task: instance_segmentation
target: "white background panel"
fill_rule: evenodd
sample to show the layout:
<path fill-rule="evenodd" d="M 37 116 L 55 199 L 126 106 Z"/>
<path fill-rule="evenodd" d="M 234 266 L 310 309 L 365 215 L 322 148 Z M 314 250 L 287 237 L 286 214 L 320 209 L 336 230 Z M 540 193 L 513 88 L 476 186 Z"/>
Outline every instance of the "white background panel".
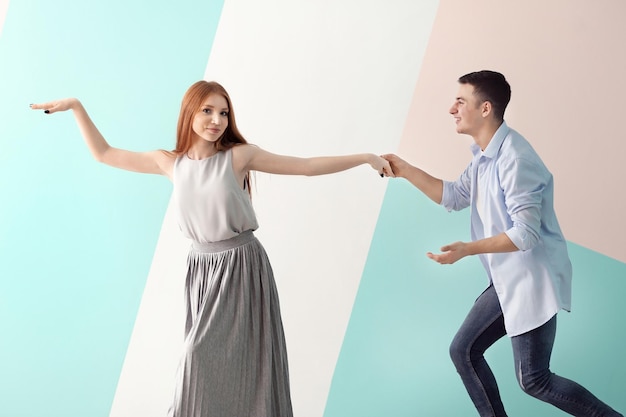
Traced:
<path fill-rule="evenodd" d="M 226 0 L 204 79 L 219 81 L 231 94 L 239 128 L 249 141 L 272 152 L 300 156 L 329 155 L 368 152 L 379 153 L 394 152 L 398 147 L 438 2 L 432 1 L 397 0 L 384 2 L 364 1 L 275 1 Z M 322 416 L 334 369 L 361 276 L 387 182 L 368 166 L 326 177 L 289 177 L 256 173 L 253 200 L 261 228 L 256 233 L 270 256 L 276 276 L 288 346 L 294 412 L 298 417 Z M 168 209 L 124 367 L 111 416 L 162 415 L 170 401 L 175 368 L 182 340 L 184 263 L 188 244 L 181 236 Z"/>
<path fill-rule="evenodd" d="M 394 1 L 389 2 L 337 1 L 308 2 L 296 1 L 226 1 L 204 78 L 221 81 L 231 94 L 241 130 L 250 141 L 273 152 L 304 156 L 366 152 L 382 153 L 396 151 L 436 10 L 436 2 Z M 322 414 L 334 368 L 368 251 L 386 184 L 368 167 L 363 166 L 351 171 L 327 177 L 307 178 L 272 176 L 258 173 L 254 203 L 261 226 L 257 234 L 267 249 L 276 273 L 289 352 L 294 413 L 299 416 L 318 416 Z"/>

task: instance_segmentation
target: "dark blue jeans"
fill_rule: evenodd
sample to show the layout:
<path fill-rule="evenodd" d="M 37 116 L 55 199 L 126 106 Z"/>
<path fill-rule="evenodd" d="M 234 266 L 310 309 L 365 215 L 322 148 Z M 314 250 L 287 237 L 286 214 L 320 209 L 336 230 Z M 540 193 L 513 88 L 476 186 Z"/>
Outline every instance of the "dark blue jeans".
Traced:
<path fill-rule="evenodd" d="M 451 358 L 480 416 L 502 417 L 507 415 L 503 406 L 495 378 L 483 356 L 484 352 L 498 340 L 506 335 L 502 311 L 494 287 L 490 286 L 478 298 L 455 337 L 450 347 Z M 529 332 L 511 338 L 517 379 L 523 391 L 532 396 L 553 405 L 574 416 L 623 416 L 601 401 L 577 383 L 553 374 L 549 368 L 550 359 L 556 332 L 556 315 L 546 323 Z"/>

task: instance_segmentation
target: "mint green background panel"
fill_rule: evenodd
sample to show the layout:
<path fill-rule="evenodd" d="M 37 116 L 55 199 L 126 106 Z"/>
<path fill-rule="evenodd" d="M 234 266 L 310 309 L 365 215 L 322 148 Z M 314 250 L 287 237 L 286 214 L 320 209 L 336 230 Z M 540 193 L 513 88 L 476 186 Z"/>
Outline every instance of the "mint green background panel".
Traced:
<path fill-rule="evenodd" d="M 51 416 L 106 416 L 109 412 L 172 187 L 166 178 L 120 171 L 94 162 L 81 139 L 71 113 L 48 115 L 30 110 L 28 104 L 69 96 L 79 97 L 110 144 L 132 150 L 173 149 L 180 101 L 187 87 L 203 76 L 224 1 L 145 1 L 17 0 L 10 3 L 0 41 L 0 376 L 0 415 L 14 417 Z"/>
<path fill-rule="evenodd" d="M 352 313 L 333 378 L 324 417 L 426 416 L 431 417 L 469 416 L 477 414 L 448 355 L 449 344 L 475 299 L 487 285 L 487 278 L 477 257 L 466 258 L 453 265 L 440 265 L 425 257 L 427 251 L 438 252 L 441 246 L 459 240 L 469 240 L 469 210 L 449 213 L 429 200 L 405 180 L 396 179 L 389 183 Z M 573 313 L 559 313 L 557 338 L 553 353 L 552 372 L 577 381 L 618 410 L 626 411 L 626 398 L 622 395 L 626 382 L 626 362 L 622 356 L 626 340 L 623 300 L 626 291 L 626 265 L 571 243 L 569 247 L 574 269 Z M 565 416 L 563 412 L 528 396 L 521 391 L 515 379 L 512 353 L 509 338 L 503 338 L 488 351 L 486 357 L 498 381 L 505 406 L 511 416 Z"/>

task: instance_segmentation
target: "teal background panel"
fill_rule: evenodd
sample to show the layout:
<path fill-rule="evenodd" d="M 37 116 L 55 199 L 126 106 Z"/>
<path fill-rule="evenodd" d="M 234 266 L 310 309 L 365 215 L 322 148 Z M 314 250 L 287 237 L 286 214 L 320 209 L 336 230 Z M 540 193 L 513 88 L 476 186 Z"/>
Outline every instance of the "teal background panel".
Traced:
<path fill-rule="evenodd" d="M 0 146 L 0 334 L 0 414 L 14 417 L 108 415 L 172 187 L 166 178 L 128 173 L 95 162 L 90 155 L 69 112 L 48 115 L 30 110 L 28 104 L 69 96 L 79 97 L 111 145 L 134 150 L 173 149 L 180 101 L 187 87 L 203 77 L 224 1 L 131 2 L 116 0 L 104 2 L 24 0 L 11 2 L 0 40 Z"/>
<path fill-rule="evenodd" d="M 469 210 L 449 213 L 423 195 L 405 180 L 391 180 L 388 187 L 331 385 L 324 416 L 328 417 L 392 415 L 398 417 L 421 415 L 444 417 L 476 414 L 474 408 L 448 355 L 449 344 L 476 298 L 488 285 L 484 270 L 477 257 L 466 258 L 452 265 L 440 265 L 424 256 L 429 251 L 437 252 L 441 246 L 459 240 L 469 240 Z M 621 393 L 626 382 L 626 364 L 622 356 L 626 335 L 622 309 L 618 304 L 626 291 L 626 265 L 571 243 L 569 247 L 575 273 L 574 280 L 573 313 L 560 312 L 552 363 L 552 371 L 580 383 L 618 410 L 626 410 L 626 401 Z M 487 351 L 486 357 L 498 381 L 505 406 L 511 415 L 564 416 L 563 412 L 523 394 L 515 379 L 513 361 L 509 338 L 503 338 Z"/>

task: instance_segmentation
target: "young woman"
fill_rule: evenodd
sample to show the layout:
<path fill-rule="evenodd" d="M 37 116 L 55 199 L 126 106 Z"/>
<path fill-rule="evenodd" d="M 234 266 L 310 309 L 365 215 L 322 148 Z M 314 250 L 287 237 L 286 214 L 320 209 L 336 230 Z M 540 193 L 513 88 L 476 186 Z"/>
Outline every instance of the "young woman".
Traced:
<path fill-rule="evenodd" d="M 258 226 L 250 198 L 250 171 L 259 171 L 269 173 L 313 176 L 343 171 L 368 162 L 381 176 L 393 176 L 389 162 L 373 154 L 304 158 L 277 155 L 247 143 L 237 128 L 230 97 L 223 87 L 216 82 L 198 81 L 190 87 L 183 98 L 178 122 L 176 147 L 174 151 L 133 152 L 111 147 L 96 128 L 79 100 L 72 98 L 31 105 L 31 109 L 41 109 L 48 113 L 72 110 L 84 140 L 96 160 L 121 169 L 167 176 L 172 182 L 180 228 L 193 242 L 188 258 L 188 269 L 185 286 L 186 324 L 184 351 L 179 367 L 174 401 L 169 413 L 170 417 L 226 417 L 239 416 L 262 417 L 292 417 L 286 349 L 277 292 L 270 263 L 262 246 L 252 233 Z"/>

